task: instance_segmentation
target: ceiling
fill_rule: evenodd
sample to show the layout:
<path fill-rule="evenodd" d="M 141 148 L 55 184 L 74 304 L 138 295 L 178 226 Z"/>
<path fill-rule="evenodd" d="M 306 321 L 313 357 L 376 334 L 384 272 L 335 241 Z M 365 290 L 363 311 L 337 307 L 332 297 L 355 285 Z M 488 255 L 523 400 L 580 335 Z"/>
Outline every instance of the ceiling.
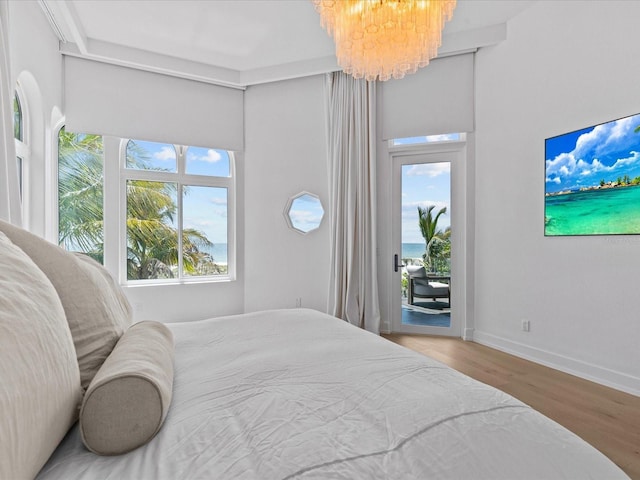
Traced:
<path fill-rule="evenodd" d="M 65 54 L 89 58 L 214 83 L 243 88 L 248 85 L 337 70 L 333 41 L 322 28 L 311 0 L 38 0 L 61 42 L 61 51 Z M 506 22 L 533 4 L 535 0 L 459 0 L 452 19 L 445 27 L 440 56 L 498 43 L 506 38 Z"/>

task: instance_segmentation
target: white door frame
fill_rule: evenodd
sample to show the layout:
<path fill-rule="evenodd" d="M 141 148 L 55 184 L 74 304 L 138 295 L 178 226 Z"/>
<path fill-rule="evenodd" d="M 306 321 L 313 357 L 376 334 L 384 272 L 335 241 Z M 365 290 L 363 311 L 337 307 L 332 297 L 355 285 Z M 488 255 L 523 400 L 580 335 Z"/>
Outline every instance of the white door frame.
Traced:
<path fill-rule="evenodd" d="M 401 280 L 402 268 L 396 273 L 393 268 L 389 269 L 391 292 L 390 307 L 392 332 L 413 333 L 461 337 L 466 325 L 466 227 L 467 223 L 466 200 L 466 143 L 463 141 L 434 144 L 424 144 L 389 148 L 389 158 L 392 168 L 391 209 L 389 223 L 392 227 L 390 259 L 395 254 L 401 255 L 401 165 L 443 161 L 451 161 L 451 240 L 452 244 L 451 263 L 451 327 L 430 327 L 401 324 Z"/>

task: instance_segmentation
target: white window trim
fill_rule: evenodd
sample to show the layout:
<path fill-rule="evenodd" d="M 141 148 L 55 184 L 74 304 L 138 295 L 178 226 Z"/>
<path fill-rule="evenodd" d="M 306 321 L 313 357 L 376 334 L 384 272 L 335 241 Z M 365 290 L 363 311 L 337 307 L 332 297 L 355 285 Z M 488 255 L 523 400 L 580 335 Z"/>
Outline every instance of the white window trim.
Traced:
<path fill-rule="evenodd" d="M 387 154 L 389 158 L 388 168 L 384 172 L 384 176 L 397 190 L 400 183 L 399 175 L 400 171 L 395 169 L 394 164 L 402 157 L 407 157 L 447 153 L 459 156 L 457 161 L 451 163 L 451 195 L 452 209 L 455 208 L 456 221 L 452 220 L 452 242 L 456 257 L 452 257 L 451 274 L 457 280 L 452 283 L 451 297 L 457 307 L 452 310 L 451 325 L 446 333 L 445 328 L 437 327 L 439 334 L 460 336 L 464 339 L 471 339 L 473 331 L 469 326 L 467 314 L 468 291 L 467 242 L 468 235 L 467 228 L 468 217 L 467 200 L 467 133 L 461 133 L 459 140 L 430 142 L 402 145 L 393 145 L 393 139 L 387 143 Z M 390 292 L 386 292 L 388 309 L 387 314 L 389 319 L 388 326 L 392 332 L 426 333 L 430 327 L 402 327 L 398 317 L 400 310 L 400 292 L 393 287 Z M 400 225 L 394 225 L 393 213 L 400 210 L 399 205 L 392 205 L 389 220 L 393 226 L 387 258 L 391 258 L 401 243 Z M 399 285 L 392 268 L 387 270 L 387 285 Z M 399 196 L 392 195 L 393 201 L 399 201 Z"/>
<path fill-rule="evenodd" d="M 106 164 L 118 165 L 118 216 L 118 233 L 117 270 L 119 281 L 123 285 L 132 287 L 158 285 L 228 282 L 236 280 L 236 177 L 235 158 L 232 151 L 228 151 L 230 166 L 229 177 L 207 176 L 190 174 L 186 174 L 186 153 L 189 146 L 173 145 L 176 151 L 177 172 L 169 172 L 132 169 L 126 168 L 126 150 L 129 139 L 120 139 L 117 161 L 106 161 L 107 150 L 105 146 L 105 186 L 107 182 Z M 126 256 L 127 252 L 126 221 L 127 212 L 126 185 L 127 180 L 142 180 L 177 183 L 181 185 L 227 188 L 227 274 L 189 277 L 181 275 L 177 278 L 163 279 L 129 280 L 127 276 Z M 182 189 L 179 187 L 177 196 L 178 208 L 178 224 L 182 226 Z M 105 219 L 107 208 L 114 203 L 109 201 L 105 187 Z M 107 226 L 105 220 L 105 263 L 106 265 Z M 178 237 L 180 248 L 182 238 Z M 111 172 L 112 178 L 115 172 Z"/>
<path fill-rule="evenodd" d="M 29 140 L 30 134 L 30 121 L 28 111 L 28 101 L 20 83 L 17 83 L 14 91 L 18 98 L 20 107 L 22 126 L 22 140 L 14 139 L 16 157 L 20 158 L 22 163 L 21 166 L 20 179 L 22 188 L 21 193 L 21 199 L 22 217 L 23 225 L 29 225 L 29 206 L 30 190 L 29 183 L 30 162 L 31 152 Z"/>
<path fill-rule="evenodd" d="M 126 146 L 129 139 L 103 135 L 104 175 L 103 195 L 104 229 L 104 266 L 125 288 L 163 285 L 213 283 L 231 282 L 237 279 L 236 237 L 237 199 L 237 174 L 235 156 L 232 151 L 227 151 L 230 159 L 230 177 L 214 177 L 186 174 L 181 177 L 188 185 L 219 186 L 227 188 L 227 262 L 228 270 L 226 275 L 207 276 L 167 279 L 155 279 L 132 281 L 127 279 L 126 256 L 126 180 L 131 178 L 132 171 L 136 179 L 139 173 L 150 179 L 155 179 L 155 173 L 160 175 L 156 178 L 162 181 L 176 181 L 176 176 L 168 180 L 159 172 L 126 169 Z M 51 240 L 57 244 L 59 236 L 58 227 L 59 223 L 58 192 L 58 143 L 59 131 L 66 125 L 62 118 L 53 131 L 54 165 L 52 176 L 55 184 L 51 193 L 53 197 L 52 222 L 51 228 L 52 236 Z M 217 185 L 212 184 L 212 178 L 218 181 Z"/>
<path fill-rule="evenodd" d="M 466 133 L 462 132 L 451 132 L 451 133 L 439 135 L 425 135 L 426 139 L 425 141 L 406 143 L 400 143 L 396 144 L 395 142 L 403 139 L 389 139 L 387 142 L 387 147 L 389 151 L 409 151 L 423 148 L 429 145 L 435 145 L 466 144 Z M 458 135 L 458 139 L 437 139 L 437 137 L 443 137 L 447 135 Z M 406 137 L 409 138 L 417 138 L 421 136 L 417 136 L 415 137 Z"/>

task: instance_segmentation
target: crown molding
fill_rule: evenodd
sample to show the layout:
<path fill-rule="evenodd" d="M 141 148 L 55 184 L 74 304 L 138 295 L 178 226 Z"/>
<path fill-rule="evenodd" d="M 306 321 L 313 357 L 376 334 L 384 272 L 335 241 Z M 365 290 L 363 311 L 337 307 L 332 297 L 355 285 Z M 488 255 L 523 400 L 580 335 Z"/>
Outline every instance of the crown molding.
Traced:
<path fill-rule="evenodd" d="M 125 46 L 88 38 L 72 3 L 66 0 L 38 0 L 41 7 L 53 31 L 60 40 L 60 50 L 61 54 L 188 79 L 201 82 L 241 89 L 254 85 L 325 73 L 340 70 L 334 55 L 246 70 L 236 70 Z M 479 48 L 497 44 L 505 40 L 507 36 L 507 23 L 503 23 L 486 27 L 443 35 L 442 45 L 438 52 L 438 57 L 442 57 L 475 51 Z"/>
<path fill-rule="evenodd" d="M 239 71 L 214 66 L 169 56 L 95 40 L 88 40 L 87 45 L 87 51 L 82 53 L 73 42 L 60 45 L 60 51 L 63 55 L 76 57 L 136 69 L 212 84 L 234 88 L 244 89 L 245 85 L 241 84 Z"/>
<path fill-rule="evenodd" d="M 87 44 L 88 40 L 86 35 L 73 5 L 65 0 L 61 1 L 45 0 L 38 0 L 38 1 L 54 32 L 62 43 L 74 43 L 79 51 L 83 54 L 88 54 Z"/>

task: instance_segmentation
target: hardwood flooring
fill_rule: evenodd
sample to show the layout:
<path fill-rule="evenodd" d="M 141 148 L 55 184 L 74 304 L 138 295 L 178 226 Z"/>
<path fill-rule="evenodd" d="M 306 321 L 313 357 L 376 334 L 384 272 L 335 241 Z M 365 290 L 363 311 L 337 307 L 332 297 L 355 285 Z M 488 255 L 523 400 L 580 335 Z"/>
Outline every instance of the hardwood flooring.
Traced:
<path fill-rule="evenodd" d="M 519 399 L 570 430 L 598 449 L 618 465 L 634 480 L 640 480 L 640 397 L 615 390 L 493 349 L 479 344 L 455 338 L 412 335 L 391 334 L 382 336 L 394 342 L 440 361 L 465 374 L 482 382 L 493 386 Z"/>

